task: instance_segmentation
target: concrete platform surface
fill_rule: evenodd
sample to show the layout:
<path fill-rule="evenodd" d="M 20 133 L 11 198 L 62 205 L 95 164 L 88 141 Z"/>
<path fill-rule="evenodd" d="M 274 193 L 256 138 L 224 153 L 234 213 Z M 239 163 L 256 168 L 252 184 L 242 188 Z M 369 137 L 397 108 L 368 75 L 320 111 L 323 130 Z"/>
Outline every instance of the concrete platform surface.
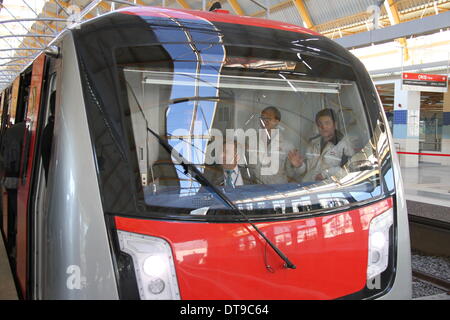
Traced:
<path fill-rule="evenodd" d="M 4 244 L 3 239 L 0 234 L 0 300 L 17 300 L 18 298 L 16 289 L 12 275 Z"/>
<path fill-rule="evenodd" d="M 426 163 L 419 163 L 419 167 L 409 168 L 401 168 L 405 192 L 407 200 L 435 205 L 438 206 L 447 207 L 450 217 L 450 166 L 444 166 Z M 430 218 L 435 218 L 431 216 Z"/>

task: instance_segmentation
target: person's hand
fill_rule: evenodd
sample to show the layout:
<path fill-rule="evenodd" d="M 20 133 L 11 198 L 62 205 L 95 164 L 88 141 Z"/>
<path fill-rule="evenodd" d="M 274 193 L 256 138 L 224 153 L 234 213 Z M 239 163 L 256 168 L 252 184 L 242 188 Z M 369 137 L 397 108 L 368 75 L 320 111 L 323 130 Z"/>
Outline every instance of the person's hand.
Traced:
<path fill-rule="evenodd" d="M 304 159 L 301 155 L 297 149 L 293 150 L 288 152 L 288 158 L 293 167 L 297 168 L 303 165 Z"/>
<path fill-rule="evenodd" d="M 326 179 L 322 176 L 323 175 L 319 173 L 319 174 L 316 175 L 315 178 L 316 181 L 320 181 Z"/>

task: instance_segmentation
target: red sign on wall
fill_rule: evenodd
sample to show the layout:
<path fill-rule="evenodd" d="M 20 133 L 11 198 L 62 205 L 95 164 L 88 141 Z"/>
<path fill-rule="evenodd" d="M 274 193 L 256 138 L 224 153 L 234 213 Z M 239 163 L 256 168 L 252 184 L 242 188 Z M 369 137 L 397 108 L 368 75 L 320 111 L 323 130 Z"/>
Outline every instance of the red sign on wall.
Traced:
<path fill-rule="evenodd" d="M 443 92 L 447 92 L 448 86 L 448 77 L 443 75 L 428 74 L 416 73 L 402 73 L 402 90 L 421 91 Z"/>

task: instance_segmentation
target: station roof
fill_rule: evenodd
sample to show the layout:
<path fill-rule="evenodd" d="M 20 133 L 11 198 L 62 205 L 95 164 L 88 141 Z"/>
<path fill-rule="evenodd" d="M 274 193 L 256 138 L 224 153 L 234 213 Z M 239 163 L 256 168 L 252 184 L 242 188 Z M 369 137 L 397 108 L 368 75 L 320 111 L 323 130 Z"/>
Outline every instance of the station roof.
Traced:
<path fill-rule="evenodd" d="M 222 0 L 218 1 L 204 0 L 0 0 L 0 90 L 7 86 L 56 36 L 75 21 L 83 21 L 119 8 L 138 5 L 199 10 L 209 10 L 214 3 L 219 2 L 223 10 L 228 10 L 231 14 L 265 18 L 282 21 L 311 29 L 330 38 L 335 39 L 368 31 L 374 28 L 384 28 L 406 22 L 444 13 L 450 10 L 450 0 Z"/>

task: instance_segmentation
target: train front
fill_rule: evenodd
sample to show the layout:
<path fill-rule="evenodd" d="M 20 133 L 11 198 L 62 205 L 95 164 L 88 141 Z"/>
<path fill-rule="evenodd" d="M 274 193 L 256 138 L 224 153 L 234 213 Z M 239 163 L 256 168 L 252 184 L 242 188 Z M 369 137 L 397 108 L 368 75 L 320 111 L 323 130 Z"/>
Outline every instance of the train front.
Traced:
<path fill-rule="evenodd" d="M 102 203 L 110 241 L 119 297 L 139 299 L 269 299 L 410 298 L 408 229 L 396 158 L 392 156 L 390 137 L 375 89 L 362 64 L 347 51 L 322 36 L 298 27 L 266 20 L 239 18 L 224 14 L 152 8 L 129 8 L 92 20 L 73 30 Z"/>

